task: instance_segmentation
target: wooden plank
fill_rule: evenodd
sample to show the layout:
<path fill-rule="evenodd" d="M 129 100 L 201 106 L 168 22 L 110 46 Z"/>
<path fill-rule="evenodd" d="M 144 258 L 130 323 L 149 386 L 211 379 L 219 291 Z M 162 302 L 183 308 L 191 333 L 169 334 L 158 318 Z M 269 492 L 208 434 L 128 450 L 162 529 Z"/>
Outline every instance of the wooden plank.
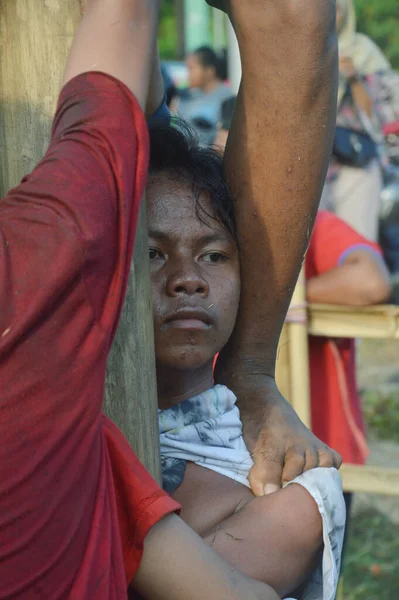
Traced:
<path fill-rule="evenodd" d="M 79 0 L 0 0 L 0 198 L 38 163 L 47 148 L 51 123 L 71 42 L 81 15 L 81 4 Z M 141 213 L 129 290 L 108 371 L 109 377 L 106 407 L 109 414 L 121 429 L 148 469 L 159 479 L 159 463 L 156 385 L 152 323 L 151 294 L 149 279 L 147 231 L 145 220 L 145 205 Z"/>
<path fill-rule="evenodd" d="M 366 338 L 399 339 L 399 307 L 395 306 L 353 307 L 325 305 L 310 305 L 308 311 L 309 322 L 308 323 L 310 335 L 318 336 L 352 338 Z"/>
<path fill-rule="evenodd" d="M 290 370 L 290 402 L 303 422 L 309 427 L 311 427 L 310 392 L 309 365 L 308 331 L 306 317 L 306 285 L 304 272 L 302 271 L 299 277 L 293 296 L 289 312 L 289 319 L 286 324 L 288 345 Z"/>
<path fill-rule="evenodd" d="M 372 466 L 363 466 L 344 464 L 341 468 L 340 472 L 343 480 L 343 485 L 344 491 L 351 492 L 358 492 L 387 495 L 399 495 L 399 469 L 388 468 Z"/>

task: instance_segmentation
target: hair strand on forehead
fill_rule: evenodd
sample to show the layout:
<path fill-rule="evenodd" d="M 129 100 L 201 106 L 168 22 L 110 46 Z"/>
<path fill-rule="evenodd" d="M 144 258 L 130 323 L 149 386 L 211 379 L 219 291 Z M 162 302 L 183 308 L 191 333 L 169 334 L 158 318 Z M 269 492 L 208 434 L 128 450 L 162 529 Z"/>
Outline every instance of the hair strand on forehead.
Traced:
<path fill-rule="evenodd" d="M 168 176 L 175 181 L 185 183 L 191 186 L 196 205 L 196 212 L 199 219 L 206 224 L 210 225 L 209 219 L 214 220 L 236 239 L 236 231 L 232 199 L 224 176 L 222 155 L 216 148 L 201 146 L 196 135 L 186 122 L 180 119 L 173 118 L 171 122 L 167 120 L 161 120 L 151 124 L 149 128 L 150 138 L 150 175 L 155 176 L 161 174 Z M 203 195 L 210 199 L 211 213 L 205 208 L 201 202 Z"/>

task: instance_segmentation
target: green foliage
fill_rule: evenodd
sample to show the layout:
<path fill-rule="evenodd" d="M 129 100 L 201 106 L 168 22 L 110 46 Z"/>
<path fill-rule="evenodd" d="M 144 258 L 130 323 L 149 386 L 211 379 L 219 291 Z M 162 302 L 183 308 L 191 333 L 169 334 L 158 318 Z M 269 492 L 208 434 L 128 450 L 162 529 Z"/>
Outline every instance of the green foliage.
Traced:
<path fill-rule="evenodd" d="M 382 392 L 369 390 L 364 393 L 363 398 L 363 406 L 364 416 L 371 433 L 379 439 L 395 441 L 399 443 L 399 390 L 391 394 L 386 394 Z"/>
<path fill-rule="evenodd" d="M 384 52 L 395 68 L 399 69 L 399 0 L 355 0 L 358 23 L 358 30 L 370 36 L 379 46 Z"/>
<path fill-rule="evenodd" d="M 343 568 L 343 590 L 339 596 L 344 600 L 394 600 L 398 598 L 399 580 L 399 526 L 394 524 L 385 516 L 374 509 L 369 510 L 353 517 L 350 522 L 349 533 L 349 542 Z"/>
<path fill-rule="evenodd" d="M 178 36 L 175 6 L 174 0 L 163 0 L 162 4 L 160 25 L 159 32 L 159 44 L 161 57 L 164 59 L 172 59 L 176 57 L 177 53 Z"/>
<path fill-rule="evenodd" d="M 395 68 L 399 69 L 399 0 L 355 0 L 358 22 L 358 30 L 370 36 L 381 48 L 385 53 Z M 171 59 L 176 57 L 178 44 L 178 31 L 176 17 L 176 0 L 163 0 L 162 7 L 160 29 L 160 44 L 161 56 L 166 59 Z"/>

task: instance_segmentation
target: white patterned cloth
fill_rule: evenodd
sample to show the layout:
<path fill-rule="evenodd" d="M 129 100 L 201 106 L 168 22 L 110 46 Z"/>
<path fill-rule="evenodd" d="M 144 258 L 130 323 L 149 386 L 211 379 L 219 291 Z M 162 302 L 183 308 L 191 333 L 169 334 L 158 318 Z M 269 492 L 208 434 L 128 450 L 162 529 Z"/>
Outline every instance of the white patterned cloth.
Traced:
<path fill-rule="evenodd" d="M 217 472 L 250 487 L 247 477 L 253 462 L 242 436 L 242 425 L 235 395 L 226 387 L 218 385 L 204 393 L 159 412 L 161 459 L 165 490 L 172 491 L 181 483 L 184 477 L 185 465 L 189 461 Z M 341 478 L 337 470 L 317 468 L 306 472 L 290 483 L 298 484 L 305 488 L 316 501 L 323 523 L 323 533 L 324 549 L 320 563 L 308 580 L 305 591 L 299 600 L 335 600 L 339 575 L 345 523 L 345 504 L 343 499 Z"/>

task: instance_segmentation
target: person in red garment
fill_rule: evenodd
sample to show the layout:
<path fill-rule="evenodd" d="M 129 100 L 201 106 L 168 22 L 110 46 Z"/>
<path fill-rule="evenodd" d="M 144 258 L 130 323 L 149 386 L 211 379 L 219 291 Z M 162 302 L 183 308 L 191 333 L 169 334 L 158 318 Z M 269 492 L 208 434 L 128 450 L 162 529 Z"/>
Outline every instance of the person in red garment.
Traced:
<path fill-rule="evenodd" d="M 305 268 L 307 283 L 307 297 L 309 302 L 316 303 L 361 306 L 383 303 L 389 299 L 391 291 L 388 271 L 384 263 L 381 250 L 378 245 L 364 238 L 338 217 L 327 211 L 319 211 L 306 257 Z M 314 433 L 326 443 L 337 449 L 342 456 L 344 462 L 361 465 L 365 463 L 368 452 L 360 397 L 357 390 L 355 344 L 354 339 L 338 339 L 318 337 L 310 337 L 311 420 Z M 344 495 L 349 516 L 352 495 L 347 493 Z"/>
<path fill-rule="evenodd" d="M 144 116 L 159 9 L 157 0 L 87 0 L 87 10 L 72 47 L 48 151 L 36 169 L 0 202 L 0 575 L 0 598 L 24 600 L 120 600 L 127 597 L 127 585 L 135 575 L 135 587 L 146 599 L 247 598 L 277 599 L 271 588 L 241 575 L 209 548 L 173 513 L 179 506 L 160 489 L 139 462 L 116 427 L 102 413 L 106 361 L 119 316 L 128 278 L 139 206 L 147 174 L 148 152 L 147 129 Z"/>
<path fill-rule="evenodd" d="M 129 272 L 140 199 L 146 181 L 148 157 L 147 130 L 142 112 L 148 103 L 149 83 L 160 1 L 156 0 L 86 0 L 86 12 L 71 50 L 48 151 L 36 169 L 0 202 L 0 499 L 0 599 L 115 600 L 126 598 L 129 581 L 144 598 L 182 600 L 203 598 L 276 600 L 272 588 L 244 576 L 226 563 L 174 514 L 179 506 L 163 493 L 138 461 L 120 432 L 102 413 L 106 361 L 120 314 Z M 301 2 L 279 1 L 272 12 L 264 9 L 269 0 L 258 0 L 243 10 L 241 2 L 231 0 L 234 24 L 240 33 L 246 66 L 254 64 L 260 47 L 277 52 L 290 74 L 297 71 L 297 51 L 288 60 L 274 40 L 263 34 L 263 23 L 272 29 L 284 23 L 283 45 L 292 40 L 291 51 L 301 38 L 307 44 L 300 61 L 319 65 L 303 86 L 303 110 L 297 115 L 298 93 L 286 109 L 297 117 L 297 130 L 308 131 L 309 120 L 317 129 L 321 122 L 317 158 L 309 179 L 304 178 L 307 193 L 296 199 L 296 228 L 283 248 L 285 272 L 275 283 L 275 299 L 263 305 L 269 320 L 262 319 L 276 337 L 289 297 L 289 284 L 298 269 L 307 228 L 312 220 L 307 211 L 315 210 L 331 125 L 328 115 L 333 86 L 319 84 L 334 79 L 335 36 L 331 16 L 332 2 L 305 1 L 310 10 L 303 12 Z M 252 429 L 255 445 L 258 441 L 256 480 L 262 493 L 269 483 L 279 488 L 283 478 L 310 468 L 318 456 L 323 467 L 338 463 L 338 457 L 308 431 L 275 390 L 271 355 L 265 384 L 252 386 L 244 375 L 240 394 L 259 400 L 261 417 Z M 284 224 L 274 211 L 273 248 L 278 245 Z M 286 126 L 273 132 L 277 146 L 283 146 L 291 135 Z M 238 329 L 252 331 L 244 319 Z M 281 182 L 278 170 L 273 169 L 275 183 Z M 244 35 L 255 26 L 257 37 Z M 251 296 L 251 284 L 247 280 L 246 294 Z M 236 370 L 231 351 L 228 362 Z"/>

